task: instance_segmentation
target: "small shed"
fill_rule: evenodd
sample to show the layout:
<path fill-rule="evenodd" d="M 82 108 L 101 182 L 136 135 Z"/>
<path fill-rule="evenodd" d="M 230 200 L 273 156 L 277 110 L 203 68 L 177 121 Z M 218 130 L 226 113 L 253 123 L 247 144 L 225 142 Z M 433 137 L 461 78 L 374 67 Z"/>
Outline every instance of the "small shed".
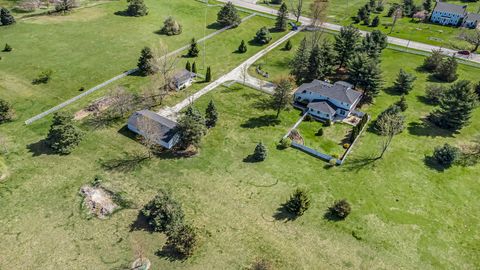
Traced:
<path fill-rule="evenodd" d="M 147 110 L 142 110 L 134 113 L 129 117 L 127 126 L 130 130 L 142 136 L 150 136 L 157 143 L 165 148 L 170 149 L 175 146 L 178 142 L 180 138 L 179 132 L 177 130 L 177 123 L 169 119 L 154 112 Z"/>
<path fill-rule="evenodd" d="M 188 87 L 193 83 L 197 75 L 195 73 L 191 72 L 186 69 L 183 69 L 178 72 L 173 76 L 172 81 L 173 87 L 178 91 Z"/>

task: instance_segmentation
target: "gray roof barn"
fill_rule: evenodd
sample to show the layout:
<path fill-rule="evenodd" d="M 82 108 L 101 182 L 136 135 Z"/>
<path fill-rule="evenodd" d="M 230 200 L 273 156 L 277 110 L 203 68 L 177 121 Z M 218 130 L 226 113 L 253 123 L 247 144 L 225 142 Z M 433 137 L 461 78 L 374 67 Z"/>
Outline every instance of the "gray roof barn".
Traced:
<path fill-rule="evenodd" d="M 463 6 L 452 4 L 447 3 L 443 2 L 437 2 L 435 8 L 434 7 L 434 12 L 443 12 L 452 14 L 465 15 L 467 6 Z"/>
<path fill-rule="evenodd" d="M 318 111 L 328 114 L 333 115 L 336 113 L 335 109 L 332 108 L 327 102 L 323 101 L 319 102 L 312 102 L 307 105 L 307 107 L 312 109 Z"/>
<path fill-rule="evenodd" d="M 306 91 L 317 93 L 323 96 L 343 102 L 349 104 L 353 104 L 361 97 L 362 93 L 358 91 L 352 90 L 353 86 L 347 82 L 339 81 L 333 84 L 323 81 L 315 80 L 310 83 L 306 83 L 300 86 L 296 92 L 299 93 Z"/>
<path fill-rule="evenodd" d="M 134 132 L 143 136 L 145 136 L 145 131 L 144 129 L 148 128 L 150 134 L 153 134 L 155 141 L 159 144 L 169 149 L 175 145 L 178 141 L 179 137 L 178 133 L 176 129 L 177 123 L 169 119 L 154 112 L 147 110 L 142 110 L 134 113 L 128 120 L 128 128 Z"/>

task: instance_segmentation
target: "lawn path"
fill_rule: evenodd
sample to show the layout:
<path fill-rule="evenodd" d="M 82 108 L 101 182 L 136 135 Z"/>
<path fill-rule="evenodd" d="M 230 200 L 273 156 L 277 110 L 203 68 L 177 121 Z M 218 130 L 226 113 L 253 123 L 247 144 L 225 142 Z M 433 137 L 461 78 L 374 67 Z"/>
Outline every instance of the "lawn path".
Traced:
<path fill-rule="evenodd" d="M 139 69 L 135 68 L 124 72 L 123 73 L 112 78 L 86 91 L 81 94 L 70 99 L 60 104 L 29 119 L 25 121 L 25 124 L 28 125 L 40 119 L 69 105 L 90 94 L 104 87 L 109 84 L 118 80 L 134 73 Z M 197 43 L 201 43 L 219 34 L 224 32 L 233 26 L 227 26 L 202 38 L 197 41 Z M 169 57 L 177 54 L 189 48 L 190 44 L 188 44 L 175 50 L 171 52 L 166 55 L 162 56 L 162 58 Z M 242 23 L 243 22 L 257 15 L 253 12 L 252 14 L 242 19 Z"/>
<path fill-rule="evenodd" d="M 272 94 L 275 86 L 273 84 L 260 80 L 248 75 L 248 68 L 259 59 L 278 46 L 303 30 L 302 26 L 296 31 L 292 31 L 251 57 L 228 73 L 222 76 L 199 91 L 188 97 L 174 106 L 161 109 L 158 113 L 175 121 L 179 112 L 183 109 L 191 104 L 196 100 L 224 83 L 234 81 L 243 84 L 245 75 L 245 84 L 255 89 L 263 91 Z"/>
<path fill-rule="evenodd" d="M 422 51 L 430 52 L 434 50 L 441 50 L 446 55 L 454 55 L 458 58 L 464 60 L 471 61 L 476 63 L 480 63 L 480 54 L 474 53 L 468 58 L 461 55 L 456 54 L 457 51 L 445 48 L 418 42 L 416 42 L 399 38 L 388 36 L 388 42 L 392 44 Z M 277 16 L 278 10 L 252 3 L 252 1 L 242 0 L 217 0 L 224 3 L 228 2 L 232 2 L 234 5 L 253 10 Z M 327 23 L 323 23 L 322 27 L 326 29 L 338 32 L 343 26 L 335 24 Z M 301 16 L 299 20 L 303 25 L 311 25 L 311 19 L 306 17 Z M 360 30 L 361 34 L 364 36 L 370 32 L 366 31 Z M 290 19 L 295 20 L 296 18 L 290 13 Z"/>

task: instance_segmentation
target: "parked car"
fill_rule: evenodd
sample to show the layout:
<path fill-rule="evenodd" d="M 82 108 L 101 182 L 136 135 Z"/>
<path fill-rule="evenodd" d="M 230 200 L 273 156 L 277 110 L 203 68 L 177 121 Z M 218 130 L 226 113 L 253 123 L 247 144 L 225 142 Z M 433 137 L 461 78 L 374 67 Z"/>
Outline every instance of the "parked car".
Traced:
<path fill-rule="evenodd" d="M 470 55 L 470 52 L 467 50 L 461 50 L 463 51 L 458 51 L 458 54 L 468 56 Z"/>

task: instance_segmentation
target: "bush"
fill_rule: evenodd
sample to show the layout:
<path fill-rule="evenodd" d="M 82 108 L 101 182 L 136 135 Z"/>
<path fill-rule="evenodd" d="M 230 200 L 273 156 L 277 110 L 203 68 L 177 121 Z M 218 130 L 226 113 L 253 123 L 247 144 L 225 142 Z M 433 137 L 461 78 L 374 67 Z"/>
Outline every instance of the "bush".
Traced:
<path fill-rule="evenodd" d="M 439 67 L 442 62 L 444 58 L 444 56 L 441 51 L 442 50 L 434 50 L 430 56 L 426 57 L 423 64 L 423 68 L 428 71 L 434 71 Z"/>
<path fill-rule="evenodd" d="M 183 224 L 176 229 L 177 230 L 167 232 L 167 240 L 166 245 L 174 249 L 176 252 L 184 257 L 188 257 L 192 255 L 198 243 L 196 231 L 194 227 L 190 225 L 185 225 Z"/>
<path fill-rule="evenodd" d="M 282 149 L 286 149 L 291 146 L 292 142 L 293 141 L 289 138 L 285 138 L 280 141 L 279 146 Z"/>
<path fill-rule="evenodd" d="M 5 46 L 3 50 L 5 52 L 11 52 L 13 49 L 9 44 L 5 44 Z"/>
<path fill-rule="evenodd" d="M 78 7 L 78 5 L 75 0 L 60 0 L 56 2 L 55 7 L 55 11 L 58 12 L 66 13 L 72 10 L 73 8 Z"/>
<path fill-rule="evenodd" d="M 144 47 L 141 52 L 137 65 L 139 72 L 142 76 L 152 75 L 153 74 L 157 71 L 157 67 L 155 65 L 154 60 L 155 62 L 155 57 L 152 51 L 149 47 Z"/>
<path fill-rule="evenodd" d="M 51 76 L 53 72 L 50 70 L 45 70 L 47 71 L 43 71 L 37 78 L 33 79 L 32 83 L 35 84 L 41 84 L 41 83 L 45 84 L 49 82 L 51 78 Z"/>
<path fill-rule="evenodd" d="M 307 114 L 304 119 L 304 121 L 305 121 L 309 122 L 313 120 L 312 116 L 309 114 Z"/>
<path fill-rule="evenodd" d="M 430 84 L 431 85 L 427 85 L 426 90 L 425 88 L 426 95 L 425 97 L 430 104 L 434 105 L 438 105 L 443 97 L 445 93 L 446 89 L 444 86 L 440 85 L 436 85 Z"/>
<path fill-rule="evenodd" d="M 14 119 L 15 115 L 14 111 L 10 104 L 6 101 L 2 99 L 0 99 L 0 124 L 3 123 L 11 121 Z"/>
<path fill-rule="evenodd" d="M 284 48 L 286 51 L 290 51 L 291 50 L 293 46 L 290 40 L 288 40 L 284 47 Z"/>
<path fill-rule="evenodd" d="M 337 159 L 333 158 L 329 160 L 329 164 L 332 168 L 333 167 L 337 165 Z"/>
<path fill-rule="evenodd" d="M 267 27 L 263 27 L 259 30 L 258 30 L 254 39 L 258 44 L 268 44 L 272 39 L 272 37 Z"/>
<path fill-rule="evenodd" d="M 299 216 L 303 215 L 305 211 L 309 208 L 310 204 L 310 200 L 308 195 L 306 191 L 299 189 L 297 189 L 291 196 L 289 200 L 286 202 L 285 207 L 288 212 L 298 217 Z"/>
<path fill-rule="evenodd" d="M 127 15 L 132 16 L 138 17 L 148 15 L 148 9 L 145 4 L 143 0 L 127 0 L 129 3 L 126 13 Z"/>
<path fill-rule="evenodd" d="M 329 213 L 335 217 L 340 219 L 344 219 L 349 215 L 351 211 L 351 207 L 349 203 L 344 199 L 337 201 L 329 208 Z"/>
<path fill-rule="evenodd" d="M 316 134 L 318 136 L 323 136 L 324 132 L 323 128 L 319 128 L 319 129 Z"/>
<path fill-rule="evenodd" d="M 332 125 L 332 121 L 329 119 L 327 119 L 324 123 L 323 125 L 326 127 L 328 127 Z"/>
<path fill-rule="evenodd" d="M 238 50 L 236 50 L 240 53 L 244 53 L 247 52 L 247 47 L 244 40 L 242 40 L 240 45 L 239 46 Z"/>
<path fill-rule="evenodd" d="M 456 161 L 457 161 L 461 154 L 459 148 L 452 146 L 447 143 L 442 147 L 436 147 L 434 150 L 433 157 L 436 161 L 439 164 L 445 167 L 449 167 Z"/>
<path fill-rule="evenodd" d="M 169 17 L 164 21 L 164 25 L 162 29 L 161 28 L 161 33 L 169 36 L 176 35 L 178 35 L 182 33 L 182 26 L 176 21 L 171 17 Z"/>
<path fill-rule="evenodd" d="M 54 113 L 53 121 L 46 139 L 47 145 L 56 153 L 65 155 L 70 154 L 73 149 L 78 145 L 83 138 L 84 134 L 82 131 L 72 124 L 72 118 L 66 114 Z"/>
<path fill-rule="evenodd" d="M 266 159 L 267 155 L 267 149 L 264 144 L 260 142 L 255 148 L 253 155 L 253 159 L 256 161 L 263 161 Z"/>
<path fill-rule="evenodd" d="M 343 148 L 346 149 L 350 148 L 350 144 L 349 143 L 345 143 L 344 145 L 343 143 Z"/>
<path fill-rule="evenodd" d="M 154 231 L 167 232 L 174 232 L 178 229 L 183 225 L 184 219 L 184 213 L 179 203 L 173 199 L 172 195 L 168 192 L 162 189 L 161 189 L 151 202 L 145 205 L 141 212 L 147 219 L 148 222 Z"/>
<path fill-rule="evenodd" d="M 0 25 L 5 25 L 3 26 L 10 25 L 11 25 L 15 23 L 16 22 L 14 17 L 13 16 L 10 12 L 10 11 L 5 8 L 1 7 L 0 8 Z"/>

